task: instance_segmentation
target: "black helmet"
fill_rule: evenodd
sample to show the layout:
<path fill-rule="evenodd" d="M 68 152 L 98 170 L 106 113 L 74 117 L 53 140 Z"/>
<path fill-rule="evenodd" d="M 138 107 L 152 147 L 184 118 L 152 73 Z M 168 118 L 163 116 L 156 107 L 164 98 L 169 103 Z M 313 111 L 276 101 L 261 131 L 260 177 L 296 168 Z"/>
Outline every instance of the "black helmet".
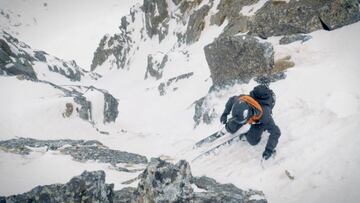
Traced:
<path fill-rule="evenodd" d="M 267 86 L 265 85 L 259 85 L 255 87 L 252 91 L 252 96 L 253 96 L 257 99 L 259 99 L 264 100 L 269 98 L 270 96 L 271 98 L 271 92 Z"/>
<path fill-rule="evenodd" d="M 249 105 L 249 104 L 239 99 L 237 99 L 237 100 L 234 104 L 232 108 L 232 115 L 235 120 L 240 123 L 246 123 L 253 114 L 252 108 Z"/>

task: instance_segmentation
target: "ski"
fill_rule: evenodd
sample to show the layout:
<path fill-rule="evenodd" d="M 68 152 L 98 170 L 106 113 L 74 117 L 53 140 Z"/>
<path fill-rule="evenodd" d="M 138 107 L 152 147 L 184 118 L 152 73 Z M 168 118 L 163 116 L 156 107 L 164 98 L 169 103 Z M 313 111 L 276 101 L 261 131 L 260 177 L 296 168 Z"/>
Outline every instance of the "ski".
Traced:
<path fill-rule="evenodd" d="M 211 143 L 217 139 L 225 135 L 226 133 L 226 131 L 224 127 L 222 130 L 221 128 L 221 130 L 214 133 L 209 136 L 204 138 L 204 139 L 201 140 L 196 143 L 195 144 L 194 148 L 198 148 L 201 147 L 206 144 Z"/>
<path fill-rule="evenodd" d="M 204 156 L 208 155 L 221 147 L 227 145 L 229 145 L 235 142 L 242 140 L 243 136 L 245 136 L 245 133 L 238 135 L 236 135 L 233 137 L 222 143 L 217 145 L 206 151 L 200 154 L 191 161 L 193 162 L 198 159 Z"/>

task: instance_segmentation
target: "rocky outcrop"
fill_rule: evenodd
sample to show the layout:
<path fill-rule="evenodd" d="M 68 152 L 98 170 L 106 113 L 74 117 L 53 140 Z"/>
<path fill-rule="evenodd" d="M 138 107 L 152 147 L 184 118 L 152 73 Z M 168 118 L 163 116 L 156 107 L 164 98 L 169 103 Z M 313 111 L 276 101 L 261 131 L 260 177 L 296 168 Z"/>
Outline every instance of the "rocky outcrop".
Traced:
<path fill-rule="evenodd" d="M 58 150 L 64 154 L 71 155 L 75 160 L 80 161 L 84 161 L 93 160 L 98 161 L 104 163 L 109 163 L 115 165 L 118 163 L 143 164 L 147 164 L 147 157 L 136 154 L 122 151 L 109 149 L 100 142 L 95 140 L 72 140 L 68 139 L 56 140 L 40 140 L 29 138 L 19 138 L 17 139 L 6 140 L 4 141 L 0 141 L 0 149 L 7 152 L 20 154 L 23 155 L 27 155 L 31 153 L 33 148 L 42 148 L 46 147 L 46 150 Z"/>
<path fill-rule="evenodd" d="M 168 89 L 172 87 L 172 90 L 175 91 L 177 90 L 177 87 L 173 87 L 175 83 L 176 83 L 182 80 L 187 79 L 193 76 L 194 73 L 192 72 L 184 74 L 174 77 L 169 79 L 165 82 L 161 82 L 159 86 L 158 87 L 159 92 L 160 96 L 164 96 L 167 93 Z"/>
<path fill-rule="evenodd" d="M 8 75 L 22 75 L 31 80 L 36 81 L 40 79 L 43 80 L 47 78 L 49 72 L 57 73 L 64 77 L 68 80 L 73 81 L 80 81 L 81 79 L 87 72 L 78 66 L 75 61 L 67 61 L 59 59 L 50 55 L 43 51 L 35 51 L 31 49 L 31 47 L 15 38 L 8 33 L 0 30 L 0 70 Z M 48 68 L 48 70 L 39 69 L 34 67 L 39 64 L 45 64 Z M 98 77 L 91 75 L 92 79 L 97 79 Z"/>
<path fill-rule="evenodd" d="M 56 184 L 44 186 L 38 186 L 26 193 L 5 197 L 0 197 L 0 202 L 8 203 L 13 202 L 69 202 L 130 202 L 134 203 L 151 202 L 176 202 L 209 203 L 224 202 L 267 203 L 262 192 L 253 190 L 247 191 L 242 190 L 231 184 L 221 184 L 210 178 L 206 177 L 193 177 L 191 173 L 190 166 L 187 161 L 181 160 L 176 164 L 172 164 L 159 159 L 153 158 L 144 171 L 140 175 L 140 181 L 137 188 L 127 187 L 117 191 L 113 190 L 113 184 L 106 184 L 104 171 L 84 172 L 79 176 L 74 177 L 67 184 Z M 257 197 L 256 200 L 252 197 Z"/>
<path fill-rule="evenodd" d="M 201 33 L 205 26 L 205 19 L 204 19 L 208 14 L 209 11 L 211 7 L 209 5 L 205 5 L 198 10 L 197 10 L 190 16 L 188 24 L 186 33 L 185 34 L 186 38 L 186 42 L 187 44 L 191 44 L 199 40 Z"/>
<path fill-rule="evenodd" d="M 104 123 L 106 123 L 115 122 L 117 117 L 118 117 L 119 112 L 118 109 L 118 100 L 110 94 L 106 92 L 104 94 Z"/>
<path fill-rule="evenodd" d="M 109 62 L 110 68 L 124 69 L 128 60 L 130 50 L 132 45 L 132 41 L 130 37 L 127 35 L 126 30 L 122 29 L 120 34 L 117 34 L 113 36 L 105 35 L 101 40 L 98 47 L 95 52 L 94 55 L 91 66 L 91 71 L 95 70 L 96 67 L 101 65 L 110 58 L 111 58 Z"/>
<path fill-rule="evenodd" d="M 287 35 L 301 33 L 308 33 L 320 29 L 331 30 L 356 22 L 360 20 L 359 3 L 357 0 L 324 0 L 316 1 L 306 0 L 294 1 L 295 0 L 286 3 L 275 4 L 269 1 L 259 10 L 257 11 L 253 20 L 249 21 L 249 34 L 253 34 L 265 38 L 272 36 Z"/>
<path fill-rule="evenodd" d="M 236 81 L 247 82 L 252 78 L 261 75 L 269 73 L 273 67 L 274 63 L 274 53 L 272 45 L 267 42 L 262 42 L 257 39 L 247 35 L 242 36 L 225 37 L 218 39 L 204 48 L 206 59 L 210 69 L 212 81 L 214 85 L 222 85 Z"/>
<path fill-rule="evenodd" d="M 46 147 L 48 151 L 49 150 L 57 150 L 65 146 L 90 146 L 97 145 L 101 146 L 103 145 L 99 142 L 95 140 L 87 140 L 89 141 L 81 140 L 72 140 L 68 139 L 54 140 L 40 140 L 29 138 L 19 138 L 17 139 L 13 139 L 2 141 L 0 141 L 0 149 L 4 151 L 23 155 L 28 155 L 32 150 L 29 148 L 41 148 Z"/>
<path fill-rule="evenodd" d="M 114 196 L 113 190 L 114 186 L 113 184 L 105 184 L 105 171 L 95 171 L 91 172 L 85 171 L 79 176 L 73 177 L 70 181 L 64 184 L 55 184 L 42 186 L 38 186 L 28 192 L 22 194 L 5 197 L 0 197 L 0 203 L 27 202 L 53 203 L 57 202 L 101 202 L 108 203 L 113 202 Z"/>
<path fill-rule="evenodd" d="M 262 197 L 264 196 L 262 192 L 254 191 L 244 191 L 231 184 L 222 184 L 218 183 L 213 179 L 206 177 L 193 177 L 191 173 L 190 166 L 187 161 L 182 160 L 175 164 L 168 163 L 160 159 L 153 158 L 146 169 L 140 176 L 141 178 L 138 186 L 131 196 L 128 195 L 127 202 L 195 202 L 193 203 L 207 202 L 267 202 L 264 198 L 261 200 L 251 200 L 251 196 L 256 195 Z M 202 192 L 198 192 L 195 190 L 202 190 Z"/>
<path fill-rule="evenodd" d="M 9 34 L 5 32 L 1 33 L 0 44 L 0 69 L 8 75 L 23 75 L 32 80 L 38 80 L 37 75 L 34 71 L 32 61 L 37 60 L 22 49 L 30 49 L 30 47 L 24 43 L 20 43 L 17 39 L 13 37 Z"/>
<path fill-rule="evenodd" d="M 158 35 L 159 41 L 162 41 L 168 33 L 169 26 L 167 22 L 169 20 L 168 5 L 166 1 L 167 0 L 144 0 L 143 5 L 143 9 L 145 16 L 145 21 L 146 31 L 149 37 L 151 38 L 156 35 Z"/>
<path fill-rule="evenodd" d="M 149 54 L 147 60 L 148 62 L 145 75 L 145 79 L 149 78 L 150 76 L 156 78 L 157 80 L 161 78 L 162 76 L 163 70 L 168 60 L 168 55 L 167 55 L 163 53 L 159 52 L 155 54 Z"/>

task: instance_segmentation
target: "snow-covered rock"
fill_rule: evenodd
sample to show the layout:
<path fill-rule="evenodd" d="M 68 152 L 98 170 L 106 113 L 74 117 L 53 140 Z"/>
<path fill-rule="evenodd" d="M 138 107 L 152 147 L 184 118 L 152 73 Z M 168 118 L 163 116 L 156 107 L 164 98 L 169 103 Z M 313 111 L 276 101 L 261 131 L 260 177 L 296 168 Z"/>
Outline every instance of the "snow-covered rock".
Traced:
<path fill-rule="evenodd" d="M 185 160 L 181 160 L 175 164 L 172 164 L 157 158 L 158 159 L 153 158 L 142 174 L 140 175 L 141 179 L 137 187 L 132 196 L 129 197 L 128 201 L 139 202 L 195 202 L 193 203 L 208 202 L 267 202 L 264 197 L 262 192 L 254 191 L 245 191 L 238 188 L 231 184 L 221 184 L 210 178 L 204 176 L 202 177 L 196 177 L 192 176 L 189 163 Z M 262 196 L 261 200 L 252 201 L 250 197 L 256 194 Z"/>
<path fill-rule="evenodd" d="M 93 73 L 89 73 L 78 66 L 75 61 L 66 61 L 50 55 L 43 51 L 34 50 L 28 45 L 20 41 L 5 31 L 0 31 L 0 42 L 1 46 L 0 53 L 0 69 L 8 75 L 25 75 L 30 79 L 35 81 L 38 80 L 45 80 L 55 82 L 59 81 L 64 82 L 73 82 L 80 81 L 84 76 L 96 80 L 100 76 Z"/>
<path fill-rule="evenodd" d="M 68 182 L 64 184 L 55 184 L 42 186 L 38 186 L 28 192 L 21 194 L 5 197 L 0 197 L 0 202 L 8 203 L 17 202 L 73 202 L 101 202 L 108 203 L 113 202 L 113 184 L 105 184 L 105 171 L 91 171 L 93 172 L 84 171 L 81 175 L 74 177 Z"/>

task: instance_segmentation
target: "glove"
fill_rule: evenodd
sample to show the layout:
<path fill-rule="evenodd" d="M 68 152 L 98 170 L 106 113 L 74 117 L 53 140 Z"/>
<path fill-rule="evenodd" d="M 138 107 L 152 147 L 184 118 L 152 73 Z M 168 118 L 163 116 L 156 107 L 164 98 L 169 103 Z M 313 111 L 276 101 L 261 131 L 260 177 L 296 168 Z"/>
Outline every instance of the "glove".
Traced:
<path fill-rule="evenodd" d="M 262 155 L 263 159 L 267 160 L 268 159 L 270 158 L 273 152 L 273 150 L 267 149 L 266 148 Z"/>
<path fill-rule="evenodd" d="M 224 124 L 228 123 L 227 122 L 227 115 L 226 114 L 222 114 L 220 118 L 220 122 Z"/>

